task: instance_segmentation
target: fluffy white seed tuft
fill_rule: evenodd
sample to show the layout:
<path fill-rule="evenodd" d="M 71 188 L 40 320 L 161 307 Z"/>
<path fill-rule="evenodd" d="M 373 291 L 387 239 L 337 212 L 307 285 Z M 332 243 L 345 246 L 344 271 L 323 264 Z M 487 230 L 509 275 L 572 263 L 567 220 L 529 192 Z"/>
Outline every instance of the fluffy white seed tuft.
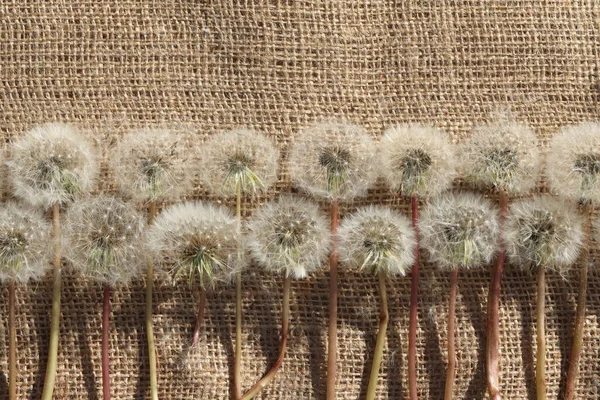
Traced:
<path fill-rule="evenodd" d="M 282 196 L 278 201 L 269 203 L 257 211 L 248 225 L 248 246 L 253 257 L 268 270 L 298 279 L 304 278 L 309 274 L 319 268 L 328 255 L 330 242 L 330 233 L 327 219 L 320 212 L 317 205 L 297 197 L 291 196 Z"/>
<path fill-rule="evenodd" d="M 50 266 L 51 250 L 50 225 L 38 209 L 25 208 L 15 202 L 10 201 L 0 206 L 0 282 L 7 282 L 26 283 L 29 279 L 40 279 Z"/>
<path fill-rule="evenodd" d="M 540 172 L 538 141 L 533 131 L 527 126 L 508 117 L 504 117 L 493 121 L 488 124 L 475 127 L 473 134 L 469 140 L 462 144 L 460 153 L 461 169 L 466 181 L 476 186 L 486 188 L 491 187 L 511 193 L 524 193 L 534 188 L 537 184 Z"/>
<path fill-rule="evenodd" d="M 545 195 L 518 201 L 511 204 L 504 234 L 505 241 L 507 245 L 507 254 L 513 264 L 525 267 L 547 267 L 562 272 L 566 271 L 577 259 L 583 243 L 583 218 L 577 213 L 574 205 L 550 196 Z"/>
<path fill-rule="evenodd" d="M 241 247 L 240 242 L 239 223 L 226 208 L 196 201 L 173 205 L 166 209 L 157 217 L 147 233 L 147 248 L 152 252 L 157 265 L 170 271 L 174 279 L 185 278 L 191 286 L 197 280 L 202 287 L 214 286 L 217 282 L 229 281 L 236 268 L 237 264 L 237 255 Z"/>
<path fill-rule="evenodd" d="M 109 166 L 119 187 L 122 192 L 136 201 L 142 202 L 165 201 L 163 200 L 174 201 L 191 191 L 193 181 L 192 177 L 191 156 L 183 137 L 167 130 L 144 129 L 127 133 L 120 141 L 115 148 L 110 151 Z"/>
<path fill-rule="evenodd" d="M 549 151 L 546 157 L 545 171 L 549 188 L 558 195 L 578 201 L 591 201 L 595 203 L 600 202 L 600 122 L 586 122 L 581 124 L 564 127 L 551 141 Z"/>
<path fill-rule="evenodd" d="M 140 275 L 144 268 L 146 259 L 143 244 L 143 236 L 145 225 L 145 217 L 131 205 L 115 197 L 101 195 L 76 201 L 67 214 L 65 221 L 64 242 L 65 255 L 71 262 L 74 268 L 95 281 L 113 286 L 119 284 L 126 284 L 132 279 Z"/>
<path fill-rule="evenodd" d="M 471 193 L 447 193 L 433 199 L 421 215 L 419 224 L 421 241 L 424 248 L 428 250 L 431 261 L 437 264 L 440 268 L 451 269 L 458 267 L 469 268 L 483 265 L 491 262 L 498 249 L 498 238 L 500 231 L 498 211 L 490 201 L 478 195 Z"/>
<path fill-rule="evenodd" d="M 388 208 L 377 206 L 369 206 L 358 210 L 355 214 L 344 219 L 338 232 L 339 242 L 339 253 L 342 262 L 351 267 L 361 270 L 368 270 L 376 273 L 383 271 L 392 276 L 397 275 L 405 275 L 410 268 L 414 261 L 416 243 L 414 230 L 408 218 Z"/>
<path fill-rule="evenodd" d="M 325 121 L 310 125 L 302 129 L 294 139 L 290 152 L 289 159 L 290 174 L 295 185 L 304 191 L 316 197 L 321 198 L 348 200 L 358 196 L 364 196 L 377 178 L 376 144 L 366 131 L 360 126 L 338 121 Z"/>
<path fill-rule="evenodd" d="M 30 204 L 37 207 L 49 208 L 56 204 L 63 204 L 73 201 L 77 196 L 93 189 L 98 173 L 98 163 L 92 146 L 72 126 L 56 123 L 52 123 L 35 127 L 20 138 L 12 145 L 11 159 L 8 163 L 11 185 L 15 195 Z"/>
<path fill-rule="evenodd" d="M 277 181 L 277 168 L 279 156 L 279 152 L 272 140 L 255 131 L 247 129 L 238 129 L 211 136 L 200 148 L 197 169 L 200 180 L 211 192 L 224 197 L 235 195 L 239 184 L 243 193 L 253 194 L 257 192 L 266 190 Z"/>
<path fill-rule="evenodd" d="M 454 147 L 445 133 L 430 126 L 412 124 L 410 125 L 396 125 L 387 129 L 379 144 L 380 164 L 380 173 L 392 188 L 407 196 L 418 195 L 422 197 L 428 197 L 439 194 L 450 188 L 456 175 Z"/>

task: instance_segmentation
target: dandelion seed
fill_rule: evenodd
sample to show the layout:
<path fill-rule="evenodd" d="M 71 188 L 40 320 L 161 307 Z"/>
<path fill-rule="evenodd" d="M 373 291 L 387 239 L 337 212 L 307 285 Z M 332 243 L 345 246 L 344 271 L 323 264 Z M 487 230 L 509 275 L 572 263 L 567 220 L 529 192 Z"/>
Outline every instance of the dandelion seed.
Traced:
<path fill-rule="evenodd" d="M 168 200 L 173 201 L 190 192 L 192 188 L 192 169 L 190 165 L 191 157 L 189 149 L 182 136 L 167 130 L 144 129 L 127 133 L 111 152 L 109 159 L 109 166 L 112 171 L 121 191 L 133 199 L 144 203 Z"/>
<path fill-rule="evenodd" d="M 65 222 L 65 244 L 66 256 L 72 263 L 74 268 L 95 281 L 112 286 L 129 283 L 133 278 L 140 276 L 144 266 L 143 231 L 145 224 L 143 216 L 136 210 L 134 206 L 114 197 L 101 195 L 81 200 L 75 203 L 67 215 Z"/>
<path fill-rule="evenodd" d="M 111 287 L 121 284 L 127 284 L 133 278 L 139 276 L 143 269 L 144 253 L 142 237 L 145 224 L 143 216 L 132 206 L 114 197 L 101 195 L 77 201 L 66 216 L 65 228 L 66 255 L 71 261 L 75 269 L 94 280 L 103 284 L 104 292 L 102 355 L 103 394 L 105 399 L 110 399 L 109 354 L 109 327 Z"/>
<path fill-rule="evenodd" d="M 362 127 L 339 121 L 324 121 L 305 127 L 295 138 L 289 156 L 290 174 L 295 185 L 304 191 L 316 197 L 329 199 L 331 203 L 331 225 L 332 239 L 330 265 L 330 307 L 327 382 L 327 398 L 335 398 L 337 339 L 337 244 L 335 240 L 339 216 L 338 205 L 340 200 L 350 200 L 355 197 L 364 195 L 377 178 L 376 158 L 376 144 Z"/>
<path fill-rule="evenodd" d="M 266 190 L 277 181 L 277 165 L 279 157 L 279 151 L 270 139 L 252 130 L 244 129 L 237 129 L 232 131 L 220 133 L 210 137 L 201 148 L 198 169 L 198 174 L 201 181 L 211 192 L 221 196 L 235 196 L 239 185 L 242 193 L 253 193 Z"/>
<path fill-rule="evenodd" d="M 235 272 L 235 263 L 240 245 L 239 226 L 238 222 L 227 209 L 206 203 L 196 202 L 188 202 L 174 205 L 166 209 L 157 217 L 147 233 L 147 246 L 153 254 L 154 259 L 158 267 L 168 270 L 175 280 L 184 279 L 191 287 L 196 281 L 200 288 L 200 297 L 205 299 L 205 290 L 214 287 L 217 283 L 229 280 Z M 198 323 L 194 334 L 193 347 L 197 344 L 205 305 L 200 302 Z"/>
<path fill-rule="evenodd" d="M 573 339 L 569 360 L 565 390 L 565 400 L 572 400 L 574 396 L 583 341 L 583 332 L 585 321 L 585 312 L 588 282 L 589 249 L 591 216 L 594 204 L 600 201 L 600 132 L 600 122 L 584 122 L 579 124 L 565 127 L 550 141 L 550 148 L 546 157 L 545 173 L 550 190 L 559 195 L 580 202 L 585 219 L 586 227 L 585 244 L 582 256 L 581 263 L 582 267 L 579 273 L 579 290 Z"/>
<path fill-rule="evenodd" d="M 490 201 L 474 194 L 468 193 L 449 193 L 433 199 L 426 209 L 421 217 L 419 226 L 421 233 L 423 247 L 428 250 L 431 261 L 446 269 L 453 269 L 457 266 L 464 268 L 472 268 L 490 263 L 498 249 L 499 222 L 497 210 Z"/>
<path fill-rule="evenodd" d="M 413 225 L 417 226 L 419 217 L 418 202 L 419 197 L 429 197 L 433 195 L 437 195 L 450 188 L 456 175 L 455 164 L 455 150 L 446 135 L 431 126 L 413 125 L 394 125 L 386 131 L 379 145 L 380 163 L 380 172 L 392 189 L 411 197 Z M 419 247 L 417 242 L 415 260 L 412 268 L 411 279 L 411 302 L 410 306 L 408 358 L 409 394 L 411 398 L 417 397 L 417 354 L 416 350 L 417 340 L 418 291 L 419 285 Z"/>
<path fill-rule="evenodd" d="M 369 135 L 359 126 L 337 121 L 325 121 L 305 127 L 294 139 L 289 158 L 290 174 L 295 185 L 315 197 L 344 200 L 350 200 L 357 196 L 364 196 L 377 177 L 376 162 L 376 145 Z"/>
<path fill-rule="evenodd" d="M 289 303 L 291 280 L 304 278 L 319 267 L 325 259 L 328 253 L 330 237 L 326 219 L 320 214 L 317 206 L 299 198 L 290 196 L 283 196 L 276 202 L 270 203 L 258 210 L 248 225 L 248 246 L 254 258 L 269 271 L 276 273 L 282 273 L 285 277 L 283 288 L 282 327 L 282 337 L 279 355 L 277 360 L 269 371 L 241 397 L 241 400 L 249 400 L 255 396 L 274 379 L 277 372 L 282 365 L 285 354 L 289 328 Z"/>
<path fill-rule="evenodd" d="M 500 225 L 498 212 L 490 201 L 474 194 L 468 193 L 449 193 L 433 199 L 426 209 L 420 220 L 419 226 L 423 245 L 428 251 L 432 262 L 436 263 L 440 268 L 451 271 L 451 276 L 448 325 L 448 366 L 444 400 L 452 399 L 456 373 L 455 334 L 455 309 L 458 274 L 459 268 L 471 268 L 491 262 L 498 249 L 498 236 L 500 232 Z"/>
<path fill-rule="evenodd" d="M 548 184 L 551 190 L 564 197 L 578 201 L 590 201 L 595 203 L 600 201 L 600 122 L 586 122 L 581 124 L 564 127 L 551 141 L 549 151 L 547 155 L 545 173 Z"/>
<path fill-rule="evenodd" d="M 538 143 L 536 136 L 529 127 L 510 118 L 504 117 L 495 120 L 485 125 L 475 127 L 472 137 L 462 145 L 460 157 L 462 173 L 467 181 L 479 187 L 491 187 L 511 193 L 524 193 L 534 188 L 538 182 L 540 170 Z"/>
<path fill-rule="evenodd" d="M 381 174 L 392 188 L 408 196 L 417 195 L 421 197 L 428 197 L 439 194 L 452 186 L 453 180 L 456 175 L 454 149 L 446 134 L 432 127 L 420 125 L 396 125 L 387 129 L 379 145 L 379 151 L 381 158 L 380 168 Z"/>
<path fill-rule="evenodd" d="M 549 196 L 537 196 L 531 199 L 518 201 L 511 205 L 504 234 L 504 239 L 507 244 L 507 254 L 513 264 L 526 267 L 547 267 L 563 273 L 576 261 L 583 243 L 583 218 L 571 209 L 571 204 Z"/>
<path fill-rule="evenodd" d="M 341 257 L 340 261 L 353 268 L 369 271 L 376 274 L 382 272 L 389 276 L 399 275 L 404 276 L 414 260 L 415 234 L 407 218 L 387 208 L 376 206 L 370 206 L 359 210 L 353 215 L 345 219 L 340 227 L 339 234 L 339 250 Z"/>
<path fill-rule="evenodd" d="M 501 221 L 505 219 L 508 208 L 508 194 L 524 193 L 534 188 L 538 181 L 540 171 L 539 152 L 535 135 L 529 127 L 516 121 L 509 115 L 505 113 L 486 125 L 476 127 L 473 135 L 462 147 L 461 157 L 463 173 L 465 180 L 477 186 L 486 188 L 491 187 L 499 191 L 499 197 Z M 488 299 L 488 330 L 486 347 L 488 390 L 491 398 L 500 398 L 498 361 L 499 357 L 499 305 L 501 281 L 503 275 L 505 250 L 501 241 L 497 261 L 493 268 Z"/>
<path fill-rule="evenodd" d="M 47 209 L 57 204 L 61 205 L 73 201 L 78 195 L 86 193 L 93 188 L 98 172 L 97 159 L 90 144 L 73 128 L 68 125 L 54 123 L 35 127 L 20 138 L 12 145 L 11 159 L 8 163 L 11 184 L 15 195 L 33 206 L 40 207 Z"/>
<path fill-rule="evenodd" d="M 289 196 L 283 196 L 277 201 L 266 205 L 258 210 L 248 225 L 248 246 L 254 258 L 269 271 L 298 279 L 304 278 L 321 266 L 329 251 L 330 237 L 328 223 L 315 205 L 297 197 Z"/>
<path fill-rule="evenodd" d="M 564 272 L 577 258 L 583 242 L 583 219 L 564 202 L 549 196 L 538 196 L 533 198 L 516 202 L 511 206 L 504 234 L 504 239 L 507 245 L 507 253 L 512 262 L 521 266 L 538 268 L 537 315 L 537 343 L 536 380 L 537 398 L 546 399 L 545 363 L 546 357 L 545 322 L 545 269 L 549 268 Z"/>
<path fill-rule="evenodd" d="M 12 201 L 4 204 L 0 207 L 0 282 L 26 283 L 32 279 L 36 280 L 42 277 L 49 268 L 51 257 L 50 225 L 45 220 L 39 211 L 23 207 Z"/>
<path fill-rule="evenodd" d="M 9 286 L 8 295 L 8 319 L 9 343 L 8 366 L 9 400 L 16 400 L 17 392 L 16 382 L 17 372 L 17 338 L 15 321 L 16 317 L 16 285 L 26 283 L 31 279 L 39 279 L 48 269 L 51 252 L 50 239 L 50 227 L 38 210 L 24 208 L 12 201 L 2 205 L 0 209 L 0 282 L 7 282 Z"/>
<path fill-rule="evenodd" d="M 52 300 L 53 306 L 46 373 L 42 396 L 42 400 L 50 400 L 53 395 L 56 373 L 60 316 L 61 272 L 60 207 L 72 202 L 79 196 L 92 190 L 98 174 L 98 162 L 92 146 L 69 125 L 54 123 L 50 123 L 33 128 L 11 145 L 11 160 L 7 162 L 10 185 L 14 195 L 20 198 L 30 205 L 52 210 L 54 247 L 53 286 Z"/>
<path fill-rule="evenodd" d="M 390 275 L 404 275 L 414 261 L 416 241 L 414 232 L 407 218 L 386 208 L 374 206 L 370 206 L 359 210 L 353 215 L 345 219 L 340 227 L 339 234 L 339 248 L 341 256 L 341 261 L 351 267 L 361 270 L 367 270 L 378 275 L 381 301 L 381 309 L 379 321 L 379 327 L 371 371 L 367 390 L 366 399 L 371 400 L 375 398 L 379 373 L 388 324 L 388 312 L 386 282 L 386 277 Z"/>

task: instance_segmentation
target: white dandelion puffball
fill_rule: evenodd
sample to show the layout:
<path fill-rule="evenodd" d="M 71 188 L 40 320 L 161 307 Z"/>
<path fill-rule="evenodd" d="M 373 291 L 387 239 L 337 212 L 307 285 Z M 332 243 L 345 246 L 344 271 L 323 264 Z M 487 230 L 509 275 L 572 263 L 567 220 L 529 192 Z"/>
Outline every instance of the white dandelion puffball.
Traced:
<path fill-rule="evenodd" d="M 447 193 L 432 199 L 422 214 L 419 223 L 421 242 L 424 248 L 428 250 L 432 262 L 445 269 L 453 269 L 457 267 L 469 268 L 490 263 L 498 249 L 498 240 L 500 232 L 499 213 L 496 207 L 488 200 L 478 195 L 471 193 Z"/>
<path fill-rule="evenodd" d="M 534 266 L 547 267 L 560 271 L 565 271 L 576 261 L 582 246 L 584 237 L 583 230 L 583 218 L 575 211 L 576 207 L 572 204 L 547 195 L 543 195 L 515 202 L 511 204 L 504 232 L 504 237 L 507 248 L 507 254 L 513 264 L 528 267 Z"/>
<path fill-rule="evenodd" d="M 168 269 L 175 280 L 183 277 L 187 279 L 190 287 L 197 279 L 202 287 L 214 286 L 216 282 L 229 280 L 235 270 L 241 241 L 238 222 L 226 208 L 196 201 L 173 205 L 166 209 L 157 217 L 147 233 L 147 247 L 153 254 L 157 266 Z"/>
<path fill-rule="evenodd" d="M 328 256 L 330 241 L 330 233 L 328 221 L 321 213 L 317 205 L 297 197 L 291 196 L 281 196 L 278 201 L 268 203 L 257 211 L 248 225 L 248 232 L 247 244 L 253 257 L 266 269 L 275 273 L 283 273 L 286 277 L 290 276 L 297 279 L 304 278 L 319 268 Z"/>
<path fill-rule="evenodd" d="M 39 210 L 23 207 L 15 202 L 10 201 L 0 206 L 0 282 L 26 283 L 29 279 L 40 279 L 50 267 L 52 241 L 50 235 L 50 225 Z"/>
<path fill-rule="evenodd" d="M 540 172 L 540 166 L 538 142 L 534 133 L 528 126 L 507 117 L 498 119 L 488 124 L 475 127 L 472 137 L 461 145 L 460 160 L 462 173 L 466 181 L 480 187 L 489 187 L 515 194 L 527 192 L 536 186 Z"/>
<path fill-rule="evenodd" d="M 585 122 L 580 124 L 565 127 L 551 140 L 549 151 L 546 157 L 545 173 L 550 189 L 558 195 L 578 201 L 591 201 L 595 203 L 600 202 L 600 122 Z"/>
<path fill-rule="evenodd" d="M 289 162 L 290 174 L 295 185 L 304 191 L 318 198 L 326 198 L 334 200 L 350 200 L 355 197 L 366 195 L 368 188 L 377 180 L 377 169 L 376 144 L 369 134 L 360 126 L 337 121 L 327 121 L 312 124 L 302 129 L 294 139 L 289 156 Z"/>
<path fill-rule="evenodd" d="M 11 185 L 15 195 L 30 204 L 37 207 L 49 208 L 57 204 L 61 205 L 74 200 L 78 195 L 88 192 L 93 189 L 98 173 L 98 163 L 93 149 L 89 142 L 71 126 L 57 123 L 52 123 L 35 127 L 14 143 L 11 150 L 11 159 L 8 163 Z"/>
<path fill-rule="evenodd" d="M 362 270 L 368 270 L 376 273 L 382 271 L 392 276 L 397 275 L 405 275 L 415 261 L 415 254 L 416 240 L 414 230 L 408 218 L 388 208 L 377 206 L 369 206 L 359 210 L 343 220 L 338 232 L 339 242 L 339 252 L 341 261 L 348 266 Z"/>
<path fill-rule="evenodd" d="M 253 194 L 257 192 L 266 190 L 277 181 L 277 169 L 279 157 L 279 151 L 271 139 L 255 131 L 243 128 L 213 135 L 199 148 L 199 159 L 197 167 L 198 175 L 202 184 L 208 188 L 214 194 L 225 197 L 236 195 L 238 184 L 242 193 Z"/>
<path fill-rule="evenodd" d="M 173 201 L 191 192 L 193 181 L 189 147 L 182 136 L 167 130 L 143 129 L 128 133 L 120 141 L 114 149 L 110 150 L 109 161 L 109 166 L 120 189 L 126 195 L 138 202 Z"/>
<path fill-rule="evenodd" d="M 145 218 L 134 206 L 114 197 L 101 195 L 80 200 L 74 203 L 66 216 L 64 234 L 64 243 L 65 255 L 71 262 L 74 269 L 98 282 L 114 286 L 118 284 L 125 284 L 142 273 L 146 259 L 143 238 L 145 223 Z"/>
<path fill-rule="evenodd" d="M 445 133 L 430 126 L 412 124 L 410 125 L 396 125 L 387 129 L 379 144 L 380 164 L 380 173 L 392 188 L 407 196 L 418 195 L 424 197 L 440 194 L 450 188 L 456 175 L 454 147 Z"/>

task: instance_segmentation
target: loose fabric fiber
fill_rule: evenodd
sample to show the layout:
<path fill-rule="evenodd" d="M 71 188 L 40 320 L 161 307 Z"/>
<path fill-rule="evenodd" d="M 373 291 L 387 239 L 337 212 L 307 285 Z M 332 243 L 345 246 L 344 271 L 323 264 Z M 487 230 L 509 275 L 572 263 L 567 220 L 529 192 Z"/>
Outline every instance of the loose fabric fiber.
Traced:
<path fill-rule="evenodd" d="M 374 137 L 380 137 L 387 126 L 398 122 L 430 123 L 448 132 L 457 143 L 467 137 L 474 124 L 485 121 L 493 110 L 507 108 L 533 128 L 544 146 L 562 125 L 600 118 L 600 3 L 596 0 L 523 0 L 389 1 L 383 0 L 249 1 L 53 1 L 49 2 L 0 0 L 0 136 L 7 143 L 40 122 L 61 121 L 77 125 L 100 145 L 112 144 L 131 128 L 172 127 L 186 132 L 190 141 L 198 141 L 218 131 L 243 126 L 262 131 L 276 141 L 286 161 L 290 139 L 301 126 L 324 116 L 340 117 L 365 126 Z M 197 293 L 185 286 L 157 286 L 154 298 L 154 324 L 157 343 L 159 399 L 229 399 L 234 332 L 234 289 L 224 286 L 209 294 L 207 315 L 199 349 L 187 355 L 195 318 Z M 290 350 L 277 377 L 258 399 L 324 399 L 329 274 L 325 265 L 321 273 L 292 285 Z M 101 333 L 102 288 L 65 271 L 55 399 L 101 399 Z M 340 276 L 338 379 L 338 399 L 358 399 L 365 395 L 377 327 L 379 303 L 376 278 L 342 270 Z M 501 388 L 505 399 L 534 399 L 535 346 L 535 275 L 507 265 L 501 297 Z M 112 392 L 115 399 L 143 399 L 149 396 L 147 351 L 144 324 L 144 281 L 114 292 L 110 343 Z M 278 352 L 282 281 L 252 266 L 244 275 L 243 390 L 248 388 L 273 364 Z M 486 301 L 491 267 L 487 266 L 460 274 L 457 304 L 457 399 L 486 399 L 484 364 Z M 446 365 L 446 328 L 449 275 L 425 263 L 421 276 L 418 339 L 418 380 L 420 399 L 442 399 Z M 46 364 L 51 304 L 51 279 L 17 291 L 18 398 L 37 399 L 41 393 Z M 549 275 L 547 297 L 547 378 L 549 399 L 564 390 L 577 292 L 577 269 L 568 277 Z M 410 278 L 390 279 L 388 286 L 391 319 L 378 390 L 379 399 L 407 399 L 407 355 Z M 580 377 L 576 399 L 600 399 L 600 293 L 599 252 L 594 244 Z M 0 301 L 0 397 L 6 393 L 8 363 L 7 288 L 1 288 Z M 408 213 L 407 202 L 380 185 L 370 191 L 369 198 L 341 205 L 343 215 L 373 201 Z M 279 193 L 292 190 L 285 166 L 276 187 L 260 197 L 244 199 L 244 216 Z M 192 197 L 217 200 L 233 209 L 233 200 L 211 198 L 198 184 Z M 111 192 L 116 188 L 105 168 L 100 190 Z"/>

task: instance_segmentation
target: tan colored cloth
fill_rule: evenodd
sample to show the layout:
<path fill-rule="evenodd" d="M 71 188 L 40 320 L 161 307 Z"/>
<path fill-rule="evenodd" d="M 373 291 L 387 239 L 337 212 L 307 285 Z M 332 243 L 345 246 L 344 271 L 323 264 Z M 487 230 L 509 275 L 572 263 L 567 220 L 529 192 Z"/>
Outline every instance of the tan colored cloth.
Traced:
<path fill-rule="evenodd" d="M 533 127 L 544 143 L 562 125 L 600 117 L 600 3 L 596 0 L 527 0 L 391 1 L 375 0 L 148 2 L 121 0 L 31 2 L 0 0 L 0 132 L 5 141 L 44 121 L 58 120 L 85 125 L 100 142 L 111 143 L 129 126 L 156 124 L 194 127 L 198 136 L 240 125 L 256 128 L 274 137 L 284 151 L 297 127 L 321 116 L 344 116 L 379 135 L 387 125 L 400 121 L 431 122 L 460 140 L 495 108 L 508 107 Z M 195 294 L 187 288 L 160 287 L 155 294 L 155 327 L 159 366 L 160 399 L 229 399 L 234 313 L 232 288 L 211 293 L 200 351 L 185 358 L 195 318 Z M 328 282 L 325 272 L 304 282 L 293 283 L 290 349 L 278 377 L 260 399 L 324 399 Z M 56 399 L 96 399 L 100 397 L 101 288 L 65 274 Z M 339 399 L 364 397 L 376 332 L 378 303 L 376 279 L 342 271 L 339 310 Z M 534 399 L 535 276 L 509 267 L 504 280 L 501 315 L 501 383 L 505 399 Z M 111 336 L 113 398 L 142 399 L 148 395 L 148 367 L 144 325 L 144 284 L 139 282 L 114 294 Z M 248 388 L 277 357 L 282 279 L 273 279 L 255 268 L 244 274 L 244 304 L 243 387 Z M 456 399 L 484 399 L 484 322 L 489 269 L 460 275 L 457 315 L 458 373 Z M 422 276 L 419 321 L 419 390 L 421 399 L 441 400 L 445 374 L 446 319 L 449 276 L 426 264 Z M 49 280 L 18 291 L 19 398 L 40 398 L 48 341 L 51 284 Z M 549 399 L 563 389 L 575 307 L 576 280 L 548 277 L 547 319 Z M 407 345 L 409 278 L 389 282 L 391 321 L 380 380 L 379 399 L 407 399 Z M 600 398 L 600 288 L 599 273 L 591 271 L 585 340 L 578 399 Z M 0 291 L 0 393 L 5 393 L 7 362 L 6 290 Z M 381 186 L 372 192 L 368 201 L 408 208 Z M 284 169 L 280 184 L 269 195 L 288 190 L 289 178 Z M 110 176 L 105 176 L 103 189 L 111 189 Z M 595 264 L 599 253 L 594 247 L 592 255 Z M 358 203 L 342 207 L 350 212 Z M 200 187 L 194 195 L 206 196 Z"/>

